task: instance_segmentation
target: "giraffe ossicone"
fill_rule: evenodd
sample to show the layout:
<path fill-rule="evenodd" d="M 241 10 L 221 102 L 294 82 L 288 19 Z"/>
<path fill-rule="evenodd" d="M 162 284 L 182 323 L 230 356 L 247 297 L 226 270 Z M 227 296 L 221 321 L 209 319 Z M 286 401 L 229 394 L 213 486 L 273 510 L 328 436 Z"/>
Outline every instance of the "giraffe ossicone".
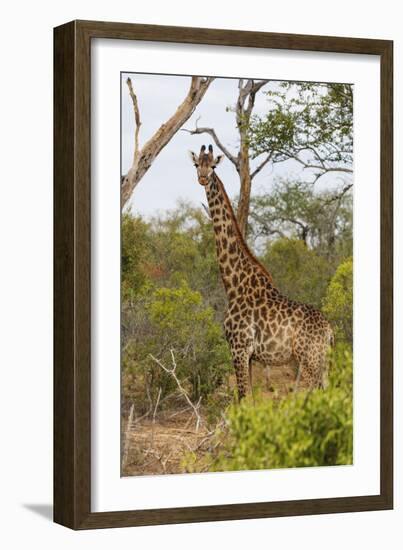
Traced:
<path fill-rule="evenodd" d="M 239 229 L 235 214 L 222 182 L 215 172 L 215 168 L 223 159 L 223 155 L 214 156 L 213 148 L 210 144 L 208 149 L 203 145 L 198 156 L 190 151 L 191 159 L 196 168 L 199 183 L 205 187 L 210 214 L 214 229 L 217 257 L 222 278 L 228 301 L 228 305 L 224 320 L 225 335 L 230 348 L 236 376 L 239 400 L 243 398 L 251 389 L 252 373 L 252 361 L 258 361 L 266 366 L 295 365 L 297 374 L 296 383 L 301 380 L 310 387 L 325 387 L 327 383 L 328 359 L 328 351 L 333 339 L 333 332 L 331 326 L 320 311 L 309 305 L 294 301 L 281 294 L 274 284 L 272 277 L 265 267 L 257 260 L 248 247 Z"/>

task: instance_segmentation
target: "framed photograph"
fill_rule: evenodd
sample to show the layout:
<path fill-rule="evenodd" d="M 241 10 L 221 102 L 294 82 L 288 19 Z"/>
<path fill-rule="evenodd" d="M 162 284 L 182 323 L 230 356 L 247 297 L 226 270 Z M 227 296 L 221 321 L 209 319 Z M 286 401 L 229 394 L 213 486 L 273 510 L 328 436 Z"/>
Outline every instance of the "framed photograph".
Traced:
<path fill-rule="evenodd" d="M 392 88 L 393 42 L 380 40 L 81 21 L 74 21 L 54 29 L 54 521 L 74 529 L 83 529 L 391 509 L 393 505 L 392 235 L 393 177 Z"/>

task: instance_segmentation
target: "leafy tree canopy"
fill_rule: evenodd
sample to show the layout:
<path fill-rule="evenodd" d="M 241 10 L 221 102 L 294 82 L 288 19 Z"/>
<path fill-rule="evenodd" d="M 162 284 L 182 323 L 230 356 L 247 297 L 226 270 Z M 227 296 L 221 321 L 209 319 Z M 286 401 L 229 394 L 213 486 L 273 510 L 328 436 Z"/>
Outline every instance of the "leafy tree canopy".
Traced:
<path fill-rule="evenodd" d="M 317 249 L 322 255 L 333 256 L 336 261 L 340 261 L 340 256 L 344 257 L 351 254 L 352 238 L 352 197 L 348 187 L 338 190 L 315 191 L 313 184 L 298 181 L 284 180 L 277 180 L 269 193 L 254 196 L 251 202 L 250 221 L 250 238 L 256 241 L 255 247 L 261 242 L 273 241 L 277 238 L 296 238 L 301 240 L 310 247 Z"/>
<path fill-rule="evenodd" d="M 341 172 L 347 175 L 352 174 L 353 150 L 353 93 L 352 86 L 347 84 L 320 84 L 284 82 L 277 89 L 265 91 L 270 106 L 266 115 L 252 117 L 249 132 L 249 142 L 254 157 L 264 154 L 271 154 L 273 163 L 293 159 L 311 174 L 312 181 L 316 181 L 325 174 L 331 172 Z"/>

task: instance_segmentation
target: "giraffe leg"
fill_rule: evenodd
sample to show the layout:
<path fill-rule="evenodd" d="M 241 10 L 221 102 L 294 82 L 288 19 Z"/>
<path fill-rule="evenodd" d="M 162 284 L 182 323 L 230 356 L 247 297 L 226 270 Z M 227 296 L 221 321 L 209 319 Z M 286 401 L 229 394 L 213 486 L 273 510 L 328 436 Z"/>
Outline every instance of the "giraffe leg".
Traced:
<path fill-rule="evenodd" d="M 298 361 L 297 368 L 297 373 L 294 385 L 294 393 L 297 393 L 298 391 L 300 381 L 301 377 L 302 364 L 299 362 Z"/>
<path fill-rule="evenodd" d="M 322 374 L 320 384 L 321 389 L 322 389 L 326 390 L 327 389 L 329 385 L 328 368 L 324 368 Z"/>
<path fill-rule="evenodd" d="M 300 382 L 309 390 L 316 388 L 324 388 L 323 378 L 323 374 L 322 361 L 319 359 L 312 358 L 309 360 L 301 361 L 298 366 L 298 371 L 296 381 L 295 391 L 297 391 Z"/>
<path fill-rule="evenodd" d="M 245 353 L 233 355 L 233 360 L 235 371 L 237 383 L 238 393 L 238 398 L 240 402 L 248 394 L 250 389 L 249 384 L 249 359 Z"/>
<path fill-rule="evenodd" d="M 310 369 L 312 373 L 312 377 L 313 387 L 323 389 L 325 389 L 327 385 L 327 369 L 326 358 L 319 348 L 309 361 Z"/>
<path fill-rule="evenodd" d="M 297 373 L 294 388 L 294 392 L 297 393 L 301 383 L 304 388 L 311 389 L 317 385 L 315 372 L 316 370 L 313 366 L 310 361 L 304 359 L 298 362 Z"/>
<path fill-rule="evenodd" d="M 295 385 L 295 391 L 298 391 L 299 386 L 301 385 L 305 388 L 310 390 L 318 387 L 322 387 L 323 363 L 323 355 L 321 352 L 321 341 L 316 338 L 309 337 L 309 333 L 308 335 L 300 335 L 300 336 L 295 343 L 294 351 L 297 364 L 297 375 Z"/>
<path fill-rule="evenodd" d="M 252 370 L 253 366 L 252 362 L 252 358 L 250 358 L 248 363 L 249 379 L 249 385 L 252 396 L 254 406 L 256 404 L 255 402 L 255 398 L 253 390 L 252 375 Z"/>
<path fill-rule="evenodd" d="M 318 365 L 316 371 L 316 379 L 317 387 L 324 390 L 328 387 L 329 383 L 328 376 L 328 368 L 329 366 L 326 357 L 321 357 L 318 361 Z"/>
<path fill-rule="evenodd" d="M 323 347 L 322 355 L 321 356 L 320 379 L 320 387 L 325 390 L 329 385 L 329 366 L 330 368 L 329 362 L 328 351 L 329 347 L 326 342 Z"/>

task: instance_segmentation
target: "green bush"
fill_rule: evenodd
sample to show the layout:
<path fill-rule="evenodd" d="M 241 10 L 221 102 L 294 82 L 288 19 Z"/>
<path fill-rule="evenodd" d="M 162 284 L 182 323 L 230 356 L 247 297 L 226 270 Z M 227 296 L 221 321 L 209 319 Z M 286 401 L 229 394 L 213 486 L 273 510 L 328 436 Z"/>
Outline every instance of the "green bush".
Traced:
<path fill-rule="evenodd" d="M 227 412 L 227 428 L 218 436 L 221 441 L 221 448 L 217 455 L 209 457 L 211 471 L 246 470 L 318 466 L 344 465 L 352 463 L 353 439 L 352 388 L 352 357 L 346 348 L 339 346 L 331 358 L 330 385 L 326 391 L 320 390 L 299 393 L 280 400 L 259 398 L 254 406 L 249 400 L 245 400 L 239 405 L 231 405 Z"/>
<path fill-rule="evenodd" d="M 353 260 L 350 258 L 339 265 L 330 283 L 325 297 L 323 303 L 323 312 L 332 324 L 334 328 L 336 339 L 352 343 L 353 337 Z"/>
<path fill-rule="evenodd" d="M 221 279 L 216 254 L 214 235 L 210 221 L 202 209 L 193 208 L 185 204 L 179 204 L 177 208 L 168 212 L 162 217 L 154 217 L 147 224 L 141 218 L 126 214 L 122 221 L 122 295 L 123 301 L 132 299 L 148 285 L 164 288 L 177 288 L 184 279 L 190 288 L 199 291 L 203 298 L 204 304 L 213 308 L 216 321 L 221 322 L 226 305 L 226 298 Z"/>
<path fill-rule="evenodd" d="M 148 254 L 150 237 L 149 236 L 149 226 L 139 217 L 133 217 L 128 214 L 124 214 L 122 220 L 122 249 L 121 256 L 122 300 L 128 300 L 133 299 L 142 289 L 147 282 L 147 274 L 144 267 Z"/>
<path fill-rule="evenodd" d="M 146 222 L 140 217 L 124 213 L 122 220 L 122 393 L 124 408 L 135 402 L 138 414 L 146 412 L 161 390 L 161 408 L 170 404 L 162 399 L 175 391 L 175 382 L 150 359 L 151 354 L 163 361 L 167 368 L 171 366 L 170 349 L 174 351 L 178 366 L 178 374 L 186 389 L 196 401 L 202 396 L 204 406 L 210 393 L 225 384 L 232 369 L 228 347 L 222 329 L 222 318 L 226 302 L 216 257 L 214 237 L 210 221 L 202 210 L 181 203 L 177 208 L 161 217 L 155 217 Z"/>
<path fill-rule="evenodd" d="M 171 349 L 173 350 L 177 365 L 177 377 L 184 383 L 193 400 L 204 398 L 225 382 L 228 375 L 232 370 L 229 350 L 220 325 L 215 321 L 212 309 L 204 304 L 200 293 L 189 288 L 183 280 L 180 286 L 173 288 L 158 288 L 150 291 L 147 297 L 143 295 L 130 311 L 126 313 L 124 318 L 132 333 L 127 337 L 128 344 L 124 351 L 123 371 L 132 381 L 134 376 L 140 393 L 136 399 L 146 399 L 144 387 L 147 383 L 154 394 L 161 388 L 163 397 L 177 389 L 174 380 L 151 359 L 150 354 L 157 358 L 168 368 L 172 367 Z M 135 385 L 131 383 L 125 392 L 128 398 Z"/>

